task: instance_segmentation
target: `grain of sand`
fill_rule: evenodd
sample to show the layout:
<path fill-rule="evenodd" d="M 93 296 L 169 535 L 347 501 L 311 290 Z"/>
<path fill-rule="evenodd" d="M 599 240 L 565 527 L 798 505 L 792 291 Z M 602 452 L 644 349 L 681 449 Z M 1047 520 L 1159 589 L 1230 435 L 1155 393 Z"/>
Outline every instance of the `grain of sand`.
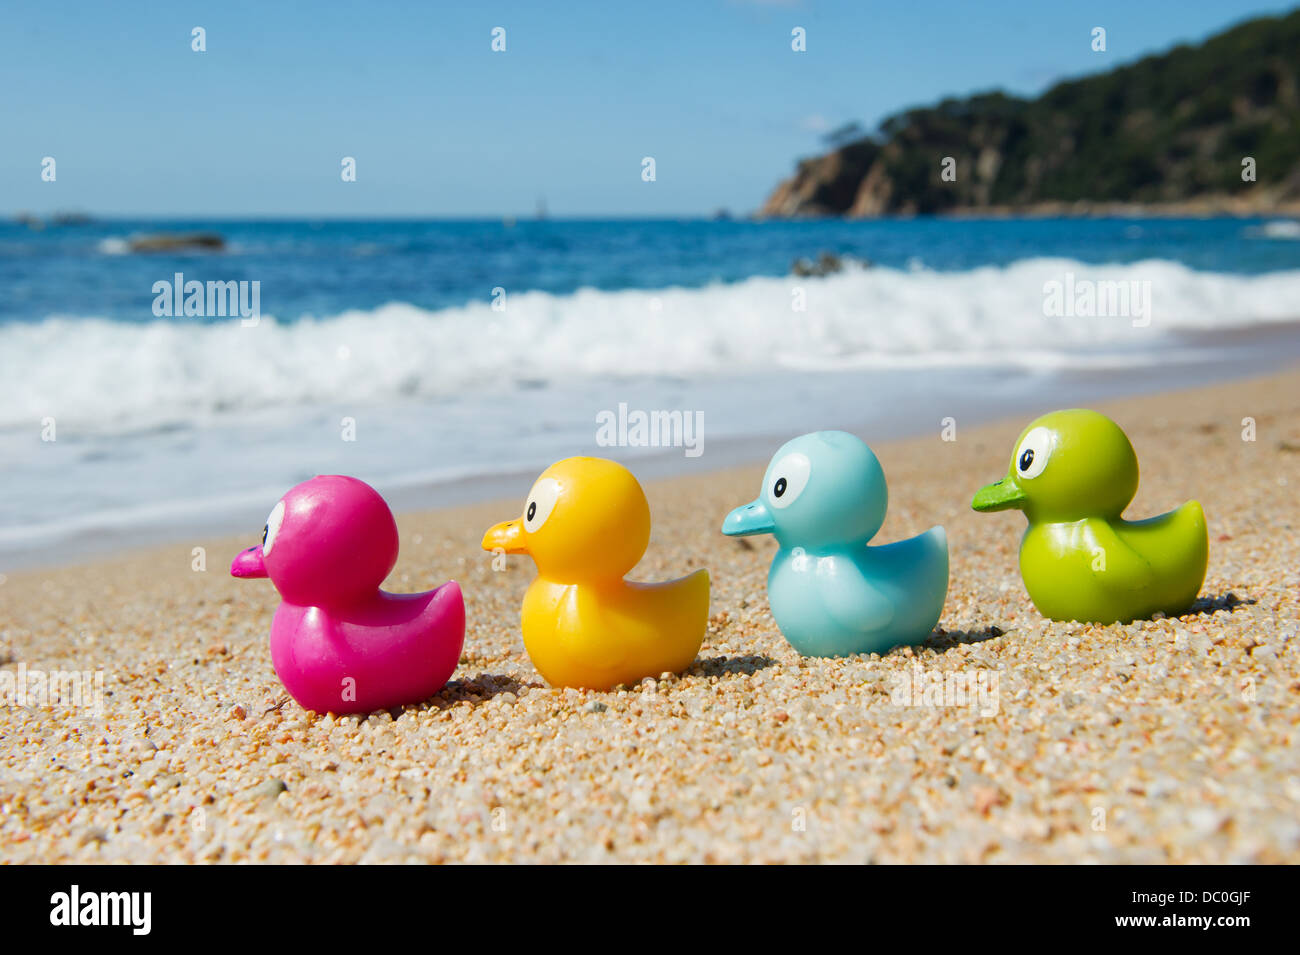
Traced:
<path fill-rule="evenodd" d="M 1126 427 L 1138 450 L 1144 480 L 1129 516 L 1149 516 L 1195 496 L 1205 505 L 1211 532 L 1210 568 L 1200 601 L 1184 617 L 1111 626 L 1045 622 L 1026 598 L 1015 564 L 1022 517 L 969 511 L 972 492 L 1002 475 L 1022 420 L 897 443 L 876 447 L 890 482 L 891 506 L 881 543 L 944 523 L 951 543 L 952 586 L 939 630 L 923 647 L 837 660 L 800 659 L 774 629 L 764 592 L 773 541 L 724 539 L 716 530 L 729 509 L 754 497 L 763 465 L 649 485 L 655 527 L 649 552 L 633 576 L 650 580 L 708 566 L 715 582 L 709 632 L 697 662 L 687 673 L 608 693 L 548 688 L 528 662 L 517 627 L 521 596 L 534 571 L 525 557 L 496 573 L 477 545 L 486 526 L 517 513 L 519 501 L 399 517 L 403 549 L 389 589 L 418 591 L 453 576 L 464 584 L 470 626 L 454 681 L 426 704 L 360 718 L 308 714 L 282 693 L 269 660 L 267 629 L 277 598 L 269 584 L 227 578 L 229 557 L 252 540 L 191 541 L 90 566 L 15 574 L 0 584 L 0 664 L 105 671 L 104 712 L 55 706 L 0 707 L 0 858 L 7 862 L 383 861 L 1300 862 L 1300 630 L 1297 485 L 1300 480 L 1300 373 L 1102 406 Z M 997 679 L 997 695 L 971 705 L 901 705 L 898 681 L 932 678 Z M 207 550 L 207 571 L 192 570 L 192 546 Z M 1241 439 L 1245 417 L 1256 420 L 1257 441 Z"/>

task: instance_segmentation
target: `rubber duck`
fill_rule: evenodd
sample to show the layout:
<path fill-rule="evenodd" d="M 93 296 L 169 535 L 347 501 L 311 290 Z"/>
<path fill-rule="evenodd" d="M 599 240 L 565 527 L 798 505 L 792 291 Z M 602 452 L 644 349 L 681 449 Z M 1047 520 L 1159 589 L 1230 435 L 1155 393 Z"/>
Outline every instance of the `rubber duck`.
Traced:
<path fill-rule="evenodd" d="M 1023 511 L 1029 523 L 1018 552 L 1020 569 L 1028 594 L 1039 612 L 1051 619 L 1109 624 L 1148 617 L 1158 612 L 1172 617 L 1188 609 L 1198 594 L 1207 571 L 1208 529 L 1201 505 L 1193 500 L 1166 514 L 1140 521 L 1126 521 L 1120 516 L 1135 496 L 1139 480 L 1138 458 L 1127 436 L 1115 422 L 1096 411 L 1075 409 L 1052 412 L 1032 422 L 1018 438 L 1006 478 L 979 491 L 971 502 L 974 510 L 984 512 L 1015 508 Z"/>
<path fill-rule="evenodd" d="M 650 538 L 650 510 L 645 494 L 633 474 L 620 464 L 603 458 L 573 457 L 555 463 L 540 475 L 527 496 L 522 517 L 492 526 L 481 541 L 484 550 L 532 556 L 539 574 L 528 588 L 522 605 L 521 626 L 526 652 L 541 675 L 553 686 L 600 690 L 687 668 L 694 660 L 705 636 L 709 603 L 710 575 L 702 569 L 680 579 L 659 583 L 635 583 L 624 579 L 643 557 Z"/>
<path fill-rule="evenodd" d="M 395 565 L 399 547 L 398 529 L 388 505 L 373 488 L 352 476 L 318 476 L 291 489 L 273 508 L 264 527 L 262 543 L 238 554 L 229 571 L 236 578 L 270 578 L 282 599 L 271 624 L 270 647 L 274 670 L 288 692 L 304 708 L 321 713 L 359 713 L 422 702 L 443 687 L 459 661 L 465 629 L 464 599 L 455 580 L 426 593 L 394 594 L 378 589 Z"/>
<path fill-rule="evenodd" d="M 918 536 L 882 546 L 868 546 L 884 522 L 888 498 L 886 480 L 878 458 L 864 441 L 844 431 L 821 431 L 797 437 L 781 447 L 769 463 L 758 499 L 729 513 L 721 529 L 728 537 L 774 533 L 779 547 L 768 574 L 768 595 L 773 617 L 788 642 L 804 656 L 833 657 L 861 653 L 883 653 L 896 646 L 920 643 L 930 635 L 941 616 L 949 581 L 948 546 L 944 528 L 937 526 Z"/>

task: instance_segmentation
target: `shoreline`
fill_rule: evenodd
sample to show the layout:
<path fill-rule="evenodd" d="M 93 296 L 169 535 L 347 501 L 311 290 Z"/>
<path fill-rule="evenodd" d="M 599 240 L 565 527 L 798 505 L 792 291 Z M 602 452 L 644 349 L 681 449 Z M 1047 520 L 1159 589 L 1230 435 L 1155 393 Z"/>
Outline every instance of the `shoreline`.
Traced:
<path fill-rule="evenodd" d="M 399 522 L 419 522 L 519 501 L 548 462 L 532 470 L 514 469 L 499 473 L 465 475 L 427 484 L 400 485 L 384 495 Z M 685 465 L 704 464 L 691 472 L 684 467 L 681 449 L 669 449 L 633 456 L 617 453 L 625 449 L 613 448 L 611 454 L 631 469 L 649 492 L 653 486 L 679 481 L 727 480 L 738 473 L 761 472 L 775 449 L 792 437 L 793 433 L 727 437 L 714 442 L 723 446 L 720 456 L 711 450 L 708 462 L 685 460 Z M 122 545 L 112 535 L 90 552 L 70 553 L 62 560 L 13 566 L 0 579 L 6 581 L 105 565 L 173 550 L 176 545 L 199 546 L 236 542 L 261 530 L 245 522 L 239 524 L 226 517 L 206 530 L 171 526 L 160 530 L 161 537 Z M 1146 387 L 1111 393 L 1090 405 L 1105 413 L 1132 406 L 1139 401 L 1176 402 L 1180 395 L 1198 396 L 1209 390 L 1265 387 L 1275 381 L 1300 381 L 1300 366 L 1291 366 L 1282 371 L 1245 371 L 1188 388 L 1167 387 L 1168 383 L 1143 382 Z M 1017 414 L 1035 416 L 1040 412 L 1019 405 L 1038 406 L 1044 411 L 1071 386 L 1060 381 L 1045 395 L 1011 402 L 1010 409 L 987 407 L 962 416 L 961 429 L 976 427 L 982 432 L 1002 424 L 1014 432 Z M 867 436 L 859 425 L 827 424 L 857 433 L 876 450 L 926 441 L 926 434 L 939 434 L 939 426 L 914 420 Z M 427 503 L 431 494 L 444 500 L 433 507 Z M 1097 381 L 1084 381 L 1083 387 L 1096 387 Z M 265 511 L 275 503 L 267 499 Z"/>
<path fill-rule="evenodd" d="M 1233 336 L 1232 349 L 1190 365 L 1177 364 L 1143 369 L 1139 379 L 1133 369 L 1065 369 L 1042 381 L 1021 370 L 1009 375 L 1004 369 L 978 367 L 949 372 L 935 370 L 937 385 L 928 392 L 908 395 L 905 412 L 884 404 L 867 414 L 850 402 L 825 398 L 829 393 L 861 393 L 872 407 L 890 390 L 889 381 L 905 382 L 913 372 L 868 370 L 836 372 L 833 377 L 787 372 L 772 373 L 772 379 L 793 391 L 819 389 L 825 393 L 814 403 L 828 406 L 818 426 L 853 431 L 872 444 L 909 438 L 938 430 L 940 419 L 959 415 L 964 426 L 979 425 L 1011 415 L 1037 413 L 1034 409 L 1104 403 L 1179 390 L 1189 374 L 1206 383 L 1250 380 L 1272 374 L 1300 360 L 1300 322 L 1250 328 Z M 256 530 L 286 486 L 257 493 L 245 490 L 225 501 L 177 500 L 165 502 L 166 520 L 151 512 L 108 514 L 97 522 L 23 546 L 13 541 L 0 544 L 0 574 L 93 563 L 123 553 L 238 534 L 243 529 Z M 707 453 L 697 458 L 685 457 L 681 448 L 655 450 L 600 447 L 561 441 L 554 458 L 574 454 L 596 454 L 619 459 L 644 481 L 691 475 L 704 475 L 760 462 L 796 431 L 760 428 L 744 434 L 730 433 L 708 438 Z M 531 466 L 520 462 L 504 470 L 457 474 L 433 480 L 407 477 L 366 475 L 399 516 L 520 496 L 551 461 L 539 457 Z M 1219 333 L 1186 333 L 1187 341 L 1208 352 Z M 710 401 L 707 389 L 694 398 Z"/>
<path fill-rule="evenodd" d="M 1182 219 L 1197 220 L 1224 219 L 1295 220 L 1300 217 L 1300 200 L 1267 201 L 1239 200 L 1225 196 L 1163 203 L 1142 203 L 1051 200 L 1024 206 L 983 206 L 957 207 L 927 214 L 899 212 L 880 214 L 826 214 L 800 213 L 785 215 L 755 211 L 746 218 L 755 221 L 843 220 L 855 222 L 901 220 L 924 218 L 965 220 L 1058 219 Z"/>

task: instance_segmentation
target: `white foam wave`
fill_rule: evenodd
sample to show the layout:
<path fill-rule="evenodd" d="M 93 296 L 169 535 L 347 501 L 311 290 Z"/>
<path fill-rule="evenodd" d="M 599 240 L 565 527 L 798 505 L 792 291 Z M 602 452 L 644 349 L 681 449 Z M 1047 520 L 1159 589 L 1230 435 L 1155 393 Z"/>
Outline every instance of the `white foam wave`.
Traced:
<path fill-rule="evenodd" d="M 126 238 L 120 237 L 107 237 L 100 240 L 97 244 L 97 249 L 101 254 L 108 255 L 127 255 L 130 251 L 130 243 Z"/>
<path fill-rule="evenodd" d="M 265 316 L 258 327 L 243 327 L 237 319 L 209 325 L 179 318 L 135 325 L 93 318 L 61 317 L 0 328 L 0 427 L 27 426 L 49 415 L 88 431 L 198 420 L 227 412 L 329 401 L 357 402 L 454 395 L 602 376 L 705 376 L 780 367 L 806 369 L 1015 364 L 1042 369 L 1140 364 L 1178 345 L 1169 338 L 1174 331 L 1225 329 L 1300 318 L 1300 270 L 1250 276 L 1193 271 L 1178 263 L 1158 260 L 1102 267 L 1065 259 L 1036 259 L 960 272 L 874 268 L 816 279 L 763 277 L 700 288 L 610 292 L 586 289 L 567 295 L 530 292 L 509 295 L 503 312 L 484 303 L 432 311 L 401 303 L 284 324 Z M 1150 282 L 1151 324 L 1137 328 L 1129 317 L 1049 317 L 1044 314 L 1045 284 L 1047 282 Z M 263 289 L 263 304 L 274 302 L 274 289 Z"/>
<path fill-rule="evenodd" d="M 1253 238 L 1261 238 L 1279 240 L 1300 240 L 1300 221 L 1287 219 L 1269 221 L 1246 230 L 1246 235 Z"/>

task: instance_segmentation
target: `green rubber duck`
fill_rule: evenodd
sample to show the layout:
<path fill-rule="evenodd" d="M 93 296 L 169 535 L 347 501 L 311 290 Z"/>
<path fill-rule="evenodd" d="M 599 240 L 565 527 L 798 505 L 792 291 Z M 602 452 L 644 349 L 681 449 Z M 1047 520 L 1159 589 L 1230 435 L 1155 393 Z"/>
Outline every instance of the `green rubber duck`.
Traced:
<path fill-rule="evenodd" d="M 1032 422 L 1019 438 L 1006 478 L 979 491 L 971 502 L 974 510 L 984 512 L 1015 508 L 1024 511 L 1029 524 L 1020 546 L 1020 569 L 1027 591 L 1040 613 L 1052 619 L 1108 624 L 1147 618 L 1159 612 L 1171 617 L 1187 610 L 1196 599 L 1206 574 L 1208 546 L 1207 526 L 1201 505 L 1193 500 L 1166 514 L 1140 521 L 1126 521 L 1120 516 L 1137 491 L 1139 476 L 1137 457 L 1129 440 L 1117 423 L 1094 411 L 1077 409 L 1052 412 Z"/>

